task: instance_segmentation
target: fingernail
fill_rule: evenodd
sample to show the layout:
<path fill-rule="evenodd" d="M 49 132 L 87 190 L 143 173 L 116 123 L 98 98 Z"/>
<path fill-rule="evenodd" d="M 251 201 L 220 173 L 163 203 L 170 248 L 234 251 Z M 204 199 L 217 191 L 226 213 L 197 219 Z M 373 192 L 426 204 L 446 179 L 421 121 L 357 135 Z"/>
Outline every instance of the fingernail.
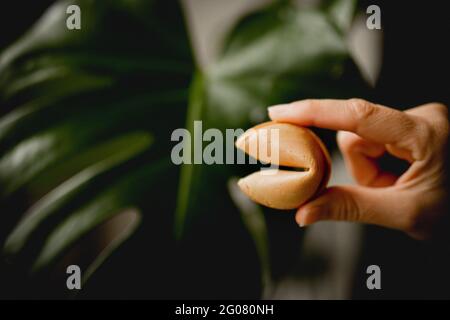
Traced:
<path fill-rule="evenodd" d="M 303 209 L 299 209 L 296 216 L 297 224 L 298 222 L 299 227 L 304 227 L 308 225 L 306 222 L 307 222 L 307 217 L 309 214 L 308 210 Z"/>
<path fill-rule="evenodd" d="M 312 207 L 308 208 L 302 208 L 298 210 L 296 216 L 296 220 L 299 226 L 300 227 L 304 227 L 312 224 L 320 220 L 321 209 L 316 207 Z"/>
<path fill-rule="evenodd" d="M 301 222 L 297 224 L 299 225 L 298 226 L 301 228 L 303 228 L 305 225 Z"/>
<path fill-rule="evenodd" d="M 271 119 L 275 119 L 283 116 L 284 115 L 289 114 L 290 109 L 291 105 L 289 104 L 278 104 L 280 105 L 276 105 L 268 107 L 268 112 L 269 116 Z"/>

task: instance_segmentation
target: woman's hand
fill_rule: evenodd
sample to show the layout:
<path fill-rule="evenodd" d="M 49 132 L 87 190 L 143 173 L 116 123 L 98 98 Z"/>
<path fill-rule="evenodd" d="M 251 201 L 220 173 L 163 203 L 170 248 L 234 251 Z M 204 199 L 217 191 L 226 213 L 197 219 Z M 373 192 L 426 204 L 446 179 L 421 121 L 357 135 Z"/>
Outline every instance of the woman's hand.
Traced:
<path fill-rule="evenodd" d="M 299 208 L 296 215 L 297 224 L 303 226 L 322 220 L 340 220 L 364 222 L 402 230 L 416 238 L 422 239 L 431 235 L 435 226 L 445 212 L 446 191 L 444 185 L 444 153 L 449 131 L 447 109 L 444 105 L 437 103 L 426 104 L 403 112 L 359 99 L 348 100 L 305 100 L 269 108 L 269 115 L 272 120 L 292 123 L 303 126 L 310 126 L 338 130 L 338 143 L 348 168 L 359 186 L 337 186 L 329 188 L 316 198 Z M 399 177 L 381 170 L 376 161 L 386 152 L 411 164 L 408 170 Z"/>

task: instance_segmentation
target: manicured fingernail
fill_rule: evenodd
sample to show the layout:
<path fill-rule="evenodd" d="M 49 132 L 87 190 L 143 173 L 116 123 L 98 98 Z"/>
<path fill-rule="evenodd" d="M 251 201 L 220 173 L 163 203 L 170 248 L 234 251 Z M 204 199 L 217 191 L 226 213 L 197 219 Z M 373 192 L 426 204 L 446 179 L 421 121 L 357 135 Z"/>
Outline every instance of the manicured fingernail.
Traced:
<path fill-rule="evenodd" d="M 268 112 L 269 116 L 271 119 L 275 119 L 283 116 L 289 113 L 291 106 L 290 104 L 278 104 L 280 105 L 276 105 L 269 107 L 268 108 Z"/>

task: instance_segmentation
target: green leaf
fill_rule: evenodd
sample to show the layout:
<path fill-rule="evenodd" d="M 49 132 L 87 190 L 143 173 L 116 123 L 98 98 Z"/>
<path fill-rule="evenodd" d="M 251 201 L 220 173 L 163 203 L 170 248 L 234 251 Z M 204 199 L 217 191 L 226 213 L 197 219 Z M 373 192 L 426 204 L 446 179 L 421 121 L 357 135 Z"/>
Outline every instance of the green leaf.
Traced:
<path fill-rule="evenodd" d="M 206 69 L 197 72 L 194 84 L 191 88 L 191 98 L 189 104 L 189 114 L 186 124 L 192 135 L 193 120 L 203 120 L 203 130 L 210 128 L 218 128 L 224 133 L 227 128 L 247 128 L 267 119 L 267 106 L 307 98 L 346 98 L 359 95 L 366 87 L 350 56 L 345 40 L 345 28 L 353 18 L 351 0 L 348 5 L 337 1 L 329 10 L 316 8 L 305 9 L 297 7 L 289 1 L 279 1 L 242 19 L 231 31 L 224 45 L 223 51 L 219 58 Z M 180 240 L 187 235 L 192 226 L 201 224 L 206 216 L 213 216 L 219 220 L 231 215 L 235 219 L 239 218 L 253 238 L 263 269 L 263 279 L 270 269 L 267 231 L 260 211 L 256 209 L 242 211 L 242 205 L 234 202 L 232 197 L 223 195 L 224 189 L 219 186 L 226 186 L 231 176 L 240 176 L 249 171 L 248 166 L 238 165 L 229 165 L 184 164 L 182 168 L 177 207 L 176 234 Z M 189 143 L 192 155 L 194 150 Z"/>
<path fill-rule="evenodd" d="M 158 194 L 149 195 L 145 192 L 154 182 L 155 177 L 167 176 L 174 180 L 178 169 L 168 167 L 167 156 L 171 149 L 170 134 L 172 130 L 183 125 L 186 113 L 187 89 L 194 66 L 183 17 L 178 2 L 111 0 L 104 1 L 76 0 L 55 2 L 24 36 L 3 51 L 0 56 L 0 219 L 0 246 L 4 247 L 3 254 L 27 272 L 32 270 L 39 276 L 49 269 L 85 235 L 126 208 L 136 208 L 140 213 L 147 201 L 158 200 Z M 66 8 L 70 3 L 80 6 L 82 13 L 82 30 L 72 31 L 66 29 Z M 117 245 L 126 238 L 126 234 L 108 247 L 92 265 L 89 272 L 93 272 Z"/>
<path fill-rule="evenodd" d="M 329 5 L 327 9 L 330 17 L 340 31 L 344 32 L 348 31 L 354 18 L 357 2 L 356 0 L 333 0 Z"/>
<path fill-rule="evenodd" d="M 162 174 L 160 165 L 152 165 L 140 170 L 138 174 L 134 173 L 122 179 L 115 185 L 101 192 L 96 196 L 94 201 L 88 202 L 83 206 L 69 215 L 66 219 L 53 230 L 46 240 L 41 250 L 32 267 L 33 272 L 38 272 L 41 268 L 50 264 L 81 237 L 94 228 L 129 206 L 133 206 L 133 198 L 132 191 L 139 192 L 137 185 L 141 190 L 140 194 L 142 195 L 143 184 L 138 182 L 143 175 L 146 179 L 147 183 L 151 183 L 151 178 L 155 175 Z"/>
<path fill-rule="evenodd" d="M 347 63 L 351 62 L 344 35 L 336 30 L 327 12 L 316 9 L 299 9 L 289 2 L 282 2 L 270 6 L 245 18 L 232 30 L 224 47 L 224 51 L 217 61 L 205 70 L 198 72 L 195 84 L 191 89 L 190 109 L 186 127 L 191 128 L 195 120 L 203 120 L 203 130 L 210 128 L 220 128 L 223 132 L 227 128 L 246 128 L 267 118 L 266 109 L 269 105 L 310 97 L 342 97 L 351 96 L 363 87 L 358 73 L 355 80 L 344 82 Z M 178 235 L 183 225 L 188 224 L 191 216 L 197 215 L 199 205 L 194 203 L 198 197 L 194 194 L 204 192 L 203 186 L 209 189 L 211 184 L 198 178 L 201 170 L 210 171 L 207 165 L 186 165 L 182 168 L 179 199 L 184 199 L 178 205 Z M 216 169 L 222 173 L 224 182 L 231 172 L 239 172 L 238 166 Z M 205 173 L 205 180 L 210 175 Z M 189 200 L 186 194 L 189 189 Z M 347 19 L 353 18 L 347 14 Z"/>
<path fill-rule="evenodd" d="M 198 242 L 231 250 L 225 259 L 245 256 L 241 263 L 247 265 L 258 252 L 264 281 L 270 272 L 269 241 L 263 211 L 258 208 L 247 210 L 228 191 L 229 178 L 242 175 L 252 169 L 243 165 L 183 165 L 181 170 L 167 159 L 172 147 L 170 137 L 173 130 L 185 126 L 192 133 L 194 120 L 203 120 L 203 129 L 247 128 L 265 119 L 267 105 L 311 97 L 349 97 L 360 91 L 363 86 L 351 60 L 345 42 L 345 34 L 353 15 L 353 1 L 336 0 L 324 8 L 299 9 L 289 1 L 279 1 L 245 17 L 231 30 L 218 60 L 205 70 L 196 69 L 179 4 L 173 1 L 119 0 L 56 1 L 25 36 L 0 53 L 0 245 L 4 246 L 3 255 L 33 277 L 43 277 L 85 236 L 128 208 L 136 210 L 138 218 L 101 253 L 88 269 L 84 281 L 141 222 L 157 223 L 162 216 L 173 218 L 176 238 L 183 241 L 183 255 L 198 251 Z M 66 8 L 70 4 L 80 5 L 83 15 L 83 30 L 70 31 L 65 28 Z M 195 271 L 198 261 L 183 261 Z M 171 254 L 181 253 L 170 243 Z M 165 194 L 178 185 L 178 193 Z M 227 240 L 218 238 L 226 230 Z M 221 266 L 229 260 L 215 263 Z M 168 234 L 174 230 L 162 230 Z"/>
<path fill-rule="evenodd" d="M 8 255 L 17 255 L 23 248 L 33 233 L 39 233 L 39 227 L 44 225 L 45 221 L 55 215 L 60 211 L 91 185 L 95 179 L 99 179 L 108 171 L 146 149 L 151 144 L 151 139 L 146 133 L 137 133 L 123 136 L 98 147 L 95 151 L 101 160 L 77 174 L 57 187 L 44 197 L 31 208 L 30 212 L 26 213 L 25 217 L 10 235 L 5 244 L 4 252 Z M 92 214 L 92 218 L 99 218 L 96 214 Z M 61 245 L 64 241 L 59 240 L 58 245 Z"/>

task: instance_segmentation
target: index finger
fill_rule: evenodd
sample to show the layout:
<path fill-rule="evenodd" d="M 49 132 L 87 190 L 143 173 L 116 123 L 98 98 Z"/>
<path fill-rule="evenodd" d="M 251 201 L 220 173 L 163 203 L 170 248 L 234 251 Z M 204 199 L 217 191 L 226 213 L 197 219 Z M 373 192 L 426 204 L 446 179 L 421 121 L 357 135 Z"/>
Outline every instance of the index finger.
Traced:
<path fill-rule="evenodd" d="M 405 113 L 394 109 L 379 105 L 360 99 L 339 100 L 323 99 L 310 99 L 295 102 L 288 104 L 274 106 L 269 108 L 269 115 L 272 120 L 292 123 L 303 126 L 313 126 L 327 129 L 349 131 L 355 133 L 365 139 L 384 144 L 394 144 L 404 137 L 412 134 L 416 125 L 415 121 Z"/>

